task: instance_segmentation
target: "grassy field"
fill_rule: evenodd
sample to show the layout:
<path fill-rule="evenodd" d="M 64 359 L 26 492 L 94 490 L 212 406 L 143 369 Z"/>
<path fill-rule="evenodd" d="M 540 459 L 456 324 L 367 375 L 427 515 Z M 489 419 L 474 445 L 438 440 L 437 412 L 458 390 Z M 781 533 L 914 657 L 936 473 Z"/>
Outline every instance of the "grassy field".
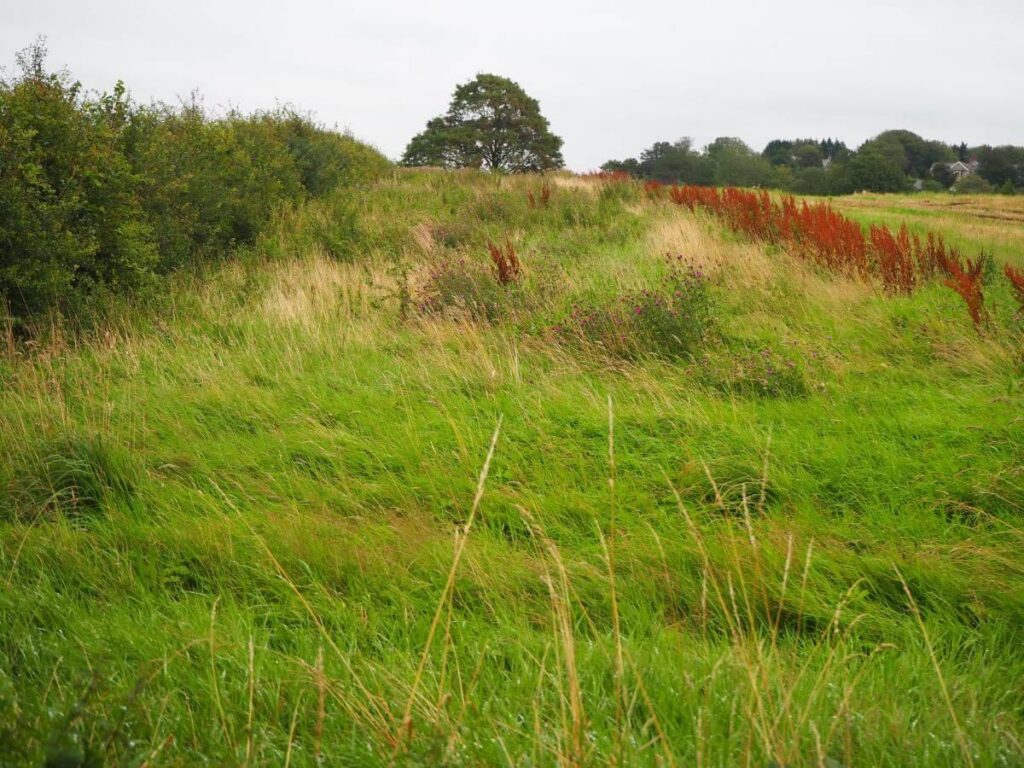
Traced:
<path fill-rule="evenodd" d="M 207 274 L 179 278 L 167 307 L 127 309 L 78 343 L 55 333 L 27 351 L 9 339 L 0 380 L 0 765 L 345 765 L 1011 766 L 1024 764 L 1024 405 L 1021 331 L 1008 286 L 994 271 L 986 288 L 992 324 L 977 334 L 958 296 L 937 281 L 904 298 L 813 269 L 785 252 L 742 241 L 705 217 L 644 197 L 636 187 L 564 176 L 507 178 L 399 171 L 356 197 L 325 200 L 284 213 L 264 243 Z M 856 197 L 838 204 L 866 220 L 914 223 L 1021 264 L 1021 208 L 932 207 L 926 198 Z M 701 311 L 668 328 L 624 320 L 680 293 Z M 505 286 L 490 278 L 487 242 L 515 247 L 523 277 Z M 677 331 L 700 327 L 683 349 Z"/>
<path fill-rule="evenodd" d="M 968 251 L 983 249 L 997 257 L 1018 267 L 1024 266 L 1024 196 L 927 194 L 893 195 L 863 193 L 855 195 L 835 198 L 829 200 L 837 209 L 858 220 L 867 223 L 883 223 L 898 227 L 904 223 L 911 231 L 940 233 L 949 242 Z"/>

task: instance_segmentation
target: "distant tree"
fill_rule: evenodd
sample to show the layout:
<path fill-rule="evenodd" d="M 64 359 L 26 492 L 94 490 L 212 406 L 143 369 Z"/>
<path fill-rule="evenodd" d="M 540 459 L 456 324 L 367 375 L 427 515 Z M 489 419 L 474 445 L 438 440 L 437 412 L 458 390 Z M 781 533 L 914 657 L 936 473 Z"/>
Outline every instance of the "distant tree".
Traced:
<path fill-rule="evenodd" d="M 793 151 L 794 163 L 798 168 L 810 168 L 821 167 L 823 156 L 820 146 L 816 143 L 809 142 L 800 144 L 794 147 Z"/>
<path fill-rule="evenodd" d="M 822 140 L 807 138 L 805 139 L 786 140 L 778 139 L 770 141 L 760 155 L 766 159 L 774 166 L 787 165 L 795 169 L 804 168 L 821 167 L 826 159 L 831 161 L 841 153 L 848 152 L 846 145 L 841 141 L 830 138 Z"/>
<path fill-rule="evenodd" d="M 705 152 L 714 169 L 714 180 L 716 184 L 724 186 L 766 186 L 771 177 L 771 167 L 769 162 L 750 148 L 746 143 L 736 137 L 719 137 L 706 147 Z"/>
<path fill-rule="evenodd" d="M 787 190 L 792 190 L 795 182 L 795 174 L 792 168 L 788 165 L 773 165 L 771 168 L 771 174 L 768 186 L 776 189 Z"/>
<path fill-rule="evenodd" d="M 777 139 L 769 142 L 761 154 L 767 160 L 774 166 L 789 165 L 791 161 L 793 148 L 793 141 Z"/>
<path fill-rule="evenodd" d="M 638 165 L 638 175 L 643 178 L 655 180 L 665 183 L 683 183 L 705 185 L 714 183 L 713 169 L 704 156 L 693 148 L 691 139 L 685 137 L 674 142 L 657 142 L 648 149 L 641 153 Z"/>
<path fill-rule="evenodd" d="M 540 171 L 562 167 L 564 163 L 561 153 L 562 139 L 550 132 L 548 120 L 541 115 L 538 102 L 527 95 L 518 84 L 506 78 L 488 74 L 479 74 L 471 81 L 457 86 L 446 114 L 430 120 L 425 130 L 411 140 L 402 158 L 403 164 L 412 166 L 435 165 L 452 168 L 459 167 L 485 168 L 511 172 Z"/>
<path fill-rule="evenodd" d="M 818 143 L 823 157 L 831 160 L 842 154 L 850 152 L 844 142 L 829 138 Z"/>
<path fill-rule="evenodd" d="M 908 179 L 899 160 L 894 159 L 891 152 L 886 152 L 882 146 L 875 145 L 860 149 L 850 161 L 848 165 L 849 180 L 854 189 L 876 192 L 893 192 L 904 191 L 908 186 Z"/>
<path fill-rule="evenodd" d="M 956 181 L 956 177 L 950 168 L 948 163 L 940 162 L 931 167 L 929 174 L 930 178 L 941 185 L 944 189 L 948 189 Z"/>
<path fill-rule="evenodd" d="M 959 143 L 961 144 L 955 146 L 954 149 L 958 160 L 966 162 L 969 158 L 969 152 L 968 145 L 964 142 Z"/>
<path fill-rule="evenodd" d="M 974 150 L 974 154 L 979 163 L 978 174 L 994 186 L 1002 186 L 1008 181 L 1015 185 L 1024 185 L 1024 147 L 1004 146 L 992 147 L 985 145 Z"/>
<path fill-rule="evenodd" d="M 829 194 L 829 190 L 827 173 L 821 166 L 800 169 L 795 176 L 790 190 L 798 194 L 817 195 Z"/>
<path fill-rule="evenodd" d="M 617 172 L 624 172 L 634 176 L 639 176 L 639 163 L 637 159 L 633 158 L 628 158 L 622 161 L 616 160 L 610 160 L 600 166 L 602 171 Z"/>
<path fill-rule="evenodd" d="M 908 130 L 887 130 L 865 143 L 859 151 L 869 148 L 879 151 L 889 159 L 900 164 L 904 173 L 916 178 L 924 178 L 935 162 L 953 162 L 956 158 L 955 152 L 947 145 L 938 141 L 928 141 Z"/>

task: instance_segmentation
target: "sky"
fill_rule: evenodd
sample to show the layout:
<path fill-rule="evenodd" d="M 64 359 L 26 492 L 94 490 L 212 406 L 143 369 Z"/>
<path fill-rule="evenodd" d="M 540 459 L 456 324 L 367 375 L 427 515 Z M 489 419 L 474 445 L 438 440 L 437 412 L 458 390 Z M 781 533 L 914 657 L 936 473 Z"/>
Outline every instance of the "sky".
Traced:
<path fill-rule="evenodd" d="M 474 1 L 182 0 L 153 3 L 142 0 L 0 0 L 0 65 L 12 72 L 15 52 L 45 35 L 51 68 L 66 66 L 86 88 L 104 90 L 123 79 L 136 100 L 175 102 L 198 89 L 208 107 L 250 110 L 289 103 L 365 140 L 395 159 L 428 119 L 445 112 L 455 86 L 483 71 L 512 78 L 538 101 L 554 132 L 564 138 L 563 154 L 569 169 L 594 170 L 607 159 L 634 156 L 656 141 L 690 136 L 701 146 L 720 136 L 737 136 L 759 150 L 772 138 L 837 137 L 853 147 L 885 129 L 903 128 L 952 143 L 1024 144 L 1024 0 L 762 0 L 512 0 L 502 3 Z"/>

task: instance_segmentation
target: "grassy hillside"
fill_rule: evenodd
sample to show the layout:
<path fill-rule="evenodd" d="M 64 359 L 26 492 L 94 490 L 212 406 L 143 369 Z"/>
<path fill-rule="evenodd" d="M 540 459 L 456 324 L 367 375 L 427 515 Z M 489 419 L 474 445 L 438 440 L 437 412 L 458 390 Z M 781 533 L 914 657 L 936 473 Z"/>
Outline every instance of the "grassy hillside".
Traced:
<path fill-rule="evenodd" d="M 177 278 L 168 308 L 132 308 L 87 339 L 9 348 L 0 366 L 0 754 L 14 765 L 64 757 L 63 765 L 552 765 L 1016 765 L 1024 761 L 1024 432 L 1020 329 L 1008 283 L 993 272 L 985 286 L 992 324 L 977 334 L 958 296 L 936 280 L 909 296 L 891 297 L 870 284 L 819 272 L 786 252 L 744 241 L 703 215 L 645 197 L 636 185 L 565 177 L 508 177 L 399 171 L 358 197 L 338 195 L 284 212 L 254 250 L 203 275 Z M 1019 223 L 985 220 L 965 235 L 979 246 L 1019 251 Z M 522 266 L 504 285 L 492 276 L 488 242 Z"/>

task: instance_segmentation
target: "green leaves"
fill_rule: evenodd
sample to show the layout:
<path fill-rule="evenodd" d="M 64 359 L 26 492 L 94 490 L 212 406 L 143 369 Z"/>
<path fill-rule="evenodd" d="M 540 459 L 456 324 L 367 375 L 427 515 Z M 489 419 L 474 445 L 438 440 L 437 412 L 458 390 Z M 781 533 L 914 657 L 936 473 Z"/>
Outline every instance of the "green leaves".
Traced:
<path fill-rule="evenodd" d="M 457 86 L 447 113 L 429 121 L 425 130 L 411 140 L 402 159 L 403 164 L 411 166 L 431 165 L 449 168 L 485 168 L 516 173 L 547 170 L 564 166 L 561 154 L 562 139 L 550 132 L 548 120 L 541 115 L 538 102 L 527 95 L 518 84 L 506 78 L 482 73 L 471 81 Z"/>
<path fill-rule="evenodd" d="M 237 245 L 253 243 L 285 202 L 323 196 L 337 188 L 360 184 L 379 176 L 391 165 L 380 153 L 348 136 L 324 129 L 308 117 L 287 109 L 245 115 L 233 112 L 218 118 L 208 116 L 196 99 L 180 108 L 135 105 L 120 81 L 110 94 L 84 95 L 66 72 L 46 73 L 44 47 L 39 42 L 17 56 L 21 75 L 0 82 L 0 313 L 9 309 L 17 323 L 30 323 L 53 310 L 82 321 L 90 299 L 107 292 L 136 294 L 159 283 L 160 275 L 196 261 L 222 257 Z M 331 251 L 344 250 L 334 241 Z"/>

